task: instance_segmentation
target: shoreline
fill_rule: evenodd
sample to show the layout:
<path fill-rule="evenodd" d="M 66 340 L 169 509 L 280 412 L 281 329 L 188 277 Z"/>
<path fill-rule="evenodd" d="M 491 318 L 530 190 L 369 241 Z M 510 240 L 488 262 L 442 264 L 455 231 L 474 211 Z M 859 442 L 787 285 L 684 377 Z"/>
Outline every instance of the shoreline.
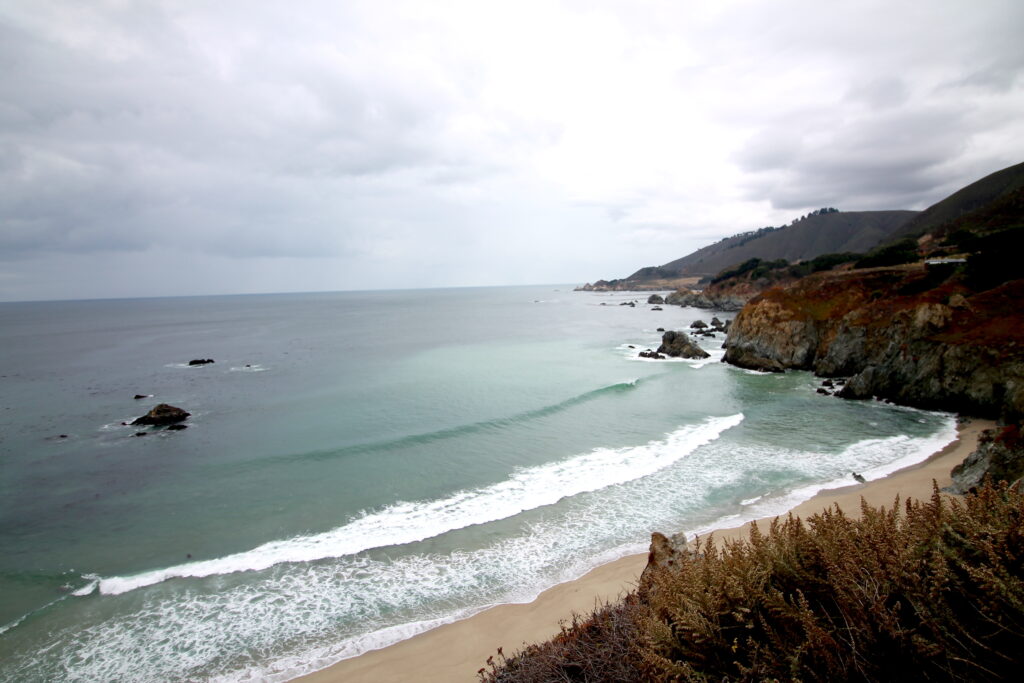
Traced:
<path fill-rule="evenodd" d="M 309 683 L 383 683 L 413 680 L 425 682 L 475 681 L 476 673 L 500 646 L 510 655 L 527 644 L 547 640 L 559 632 L 561 623 L 570 619 L 573 613 L 588 614 L 597 604 L 616 600 L 634 588 L 647 562 L 647 553 L 624 557 L 598 567 L 579 578 L 548 588 L 530 603 L 496 605 L 464 619 L 443 625 L 386 647 L 338 662 L 322 670 L 293 679 Z M 896 497 L 926 499 L 932 495 L 932 479 L 942 488 L 950 483 L 950 470 L 975 449 L 979 432 L 995 425 L 994 421 L 972 418 L 957 425 L 957 438 L 924 460 L 874 481 L 823 491 L 788 511 L 793 515 L 806 518 L 836 503 L 848 516 L 859 516 L 862 497 L 869 505 L 891 507 Z M 747 538 L 751 523 L 765 524 L 776 517 L 769 516 L 731 528 L 713 531 L 715 540 Z"/>

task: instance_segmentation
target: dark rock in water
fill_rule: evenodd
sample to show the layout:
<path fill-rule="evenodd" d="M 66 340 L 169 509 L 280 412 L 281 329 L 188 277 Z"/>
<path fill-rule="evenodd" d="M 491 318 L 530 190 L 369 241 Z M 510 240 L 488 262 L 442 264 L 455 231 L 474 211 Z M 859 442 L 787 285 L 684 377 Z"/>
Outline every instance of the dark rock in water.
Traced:
<path fill-rule="evenodd" d="M 136 394 L 135 396 L 134 394 L 134 399 L 137 400 L 143 399 L 149 397 L 146 395 Z"/>
<path fill-rule="evenodd" d="M 943 490 L 958 494 L 968 493 L 981 485 L 987 480 L 992 482 L 1005 481 L 1013 483 L 1024 477 L 1024 439 L 1021 434 L 1019 425 L 1013 424 L 983 431 L 979 436 L 977 449 L 951 471 L 952 484 Z"/>
<path fill-rule="evenodd" d="M 172 424 L 167 426 L 167 431 L 173 431 L 184 430 L 188 428 L 188 426 L 183 424 Z"/>
<path fill-rule="evenodd" d="M 706 323 L 701 320 L 697 320 L 690 324 L 690 328 L 695 329 L 702 330 L 708 327 Z"/>
<path fill-rule="evenodd" d="M 712 329 L 723 331 L 725 330 L 725 324 L 717 317 L 713 317 L 710 324 Z"/>
<path fill-rule="evenodd" d="M 709 357 L 709 354 L 699 347 L 685 332 L 679 331 L 666 331 L 662 338 L 662 343 L 656 352 L 665 354 L 672 357 L 693 358 L 700 359 Z"/>
<path fill-rule="evenodd" d="M 653 311 L 662 311 L 663 309 L 659 306 L 654 306 L 650 309 Z"/>
<path fill-rule="evenodd" d="M 633 302 L 623 302 L 618 305 L 622 306 L 626 306 L 635 307 L 636 304 Z"/>
<path fill-rule="evenodd" d="M 828 396 L 829 396 L 833 395 L 826 389 L 820 387 L 816 389 L 816 393 Z"/>
<path fill-rule="evenodd" d="M 61 434 L 60 433 L 59 438 L 63 439 L 68 438 L 68 435 L 66 434 Z"/>
<path fill-rule="evenodd" d="M 831 388 L 835 386 L 835 383 L 830 379 L 826 379 L 822 382 L 822 386 Z"/>
<path fill-rule="evenodd" d="M 212 359 L 194 359 L 189 361 L 188 366 L 199 366 L 209 364 L 216 362 Z"/>
<path fill-rule="evenodd" d="M 190 416 L 190 413 L 176 407 L 166 404 L 159 404 L 144 416 L 137 418 L 130 425 L 152 425 L 159 426 L 175 424 L 183 421 Z"/>
<path fill-rule="evenodd" d="M 666 357 L 650 349 L 646 349 L 648 350 L 642 351 L 638 354 L 640 358 L 641 357 L 655 359 L 664 359 Z"/>
<path fill-rule="evenodd" d="M 143 432 L 139 431 L 141 432 L 137 432 L 132 436 L 138 437 L 142 437 L 147 436 L 148 432 Z"/>
<path fill-rule="evenodd" d="M 655 331 L 660 332 L 664 332 L 665 330 L 665 328 L 660 327 Z"/>
<path fill-rule="evenodd" d="M 664 298 L 657 294 L 653 294 L 648 297 L 647 304 L 664 304 L 665 302 Z"/>
<path fill-rule="evenodd" d="M 637 348 L 633 345 L 627 345 L 629 349 L 634 349 Z"/>

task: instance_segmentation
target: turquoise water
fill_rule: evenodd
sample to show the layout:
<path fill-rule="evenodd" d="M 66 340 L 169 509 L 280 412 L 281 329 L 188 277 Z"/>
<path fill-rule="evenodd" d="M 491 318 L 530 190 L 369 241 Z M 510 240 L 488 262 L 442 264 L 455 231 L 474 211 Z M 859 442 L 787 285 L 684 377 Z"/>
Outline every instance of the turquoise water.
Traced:
<path fill-rule="evenodd" d="M 657 327 L 681 329 L 710 314 L 694 309 L 617 306 L 638 295 L 571 292 L 565 286 L 415 291 L 0 304 L 0 680 L 285 680 L 498 603 L 530 600 L 543 589 L 628 553 L 645 550 L 651 530 L 696 532 L 784 510 L 823 487 L 848 484 L 851 469 L 873 479 L 923 458 L 954 437 L 951 416 L 817 395 L 810 374 L 762 375 L 723 365 L 719 339 L 700 342 L 713 356 L 706 361 L 646 361 L 634 354 L 659 342 Z M 178 432 L 122 426 L 160 401 L 190 410 L 187 430 Z M 210 357 L 215 364 L 188 368 L 188 359 Z"/>

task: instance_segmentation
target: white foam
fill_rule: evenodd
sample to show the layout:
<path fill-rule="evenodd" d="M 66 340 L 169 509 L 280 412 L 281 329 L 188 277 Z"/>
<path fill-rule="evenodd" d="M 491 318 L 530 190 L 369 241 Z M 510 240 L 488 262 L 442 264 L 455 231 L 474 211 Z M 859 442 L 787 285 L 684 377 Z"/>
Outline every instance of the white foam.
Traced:
<path fill-rule="evenodd" d="M 97 588 L 99 583 L 100 577 L 94 574 L 84 574 L 82 578 L 88 582 L 84 586 L 71 592 L 71 595 L 75 596 L 82 597 L 92 594 Z"/>
<path fill-rule="evenodd" d="M 129 612 L 66 628 L 50 635 L 44 649 L 59 653 L 59 659 L 21 652 L 10 670 L 24 679 L 45 679 L 60 675 L 71 680 L 157 680 L 284 681 L 461 618 L 499 602 L 527 602 L 552 585 L 578 577 L 594 567 L 627 554 L 642 552 L 651 529 L 695 531 L 699 523 L 685 521 L 708 505 L 710 493 L 734 490 L 745 504 L 756 495 L 744 479 L 772 469 L 819 482 L 789 494 L 765 495 L 747 508 L 719 504 L 719 517 L 698 529 L 702 533 L 766 516 L 835 483 L 848 484 L 851 467 L 872 478 L 921 459 L 953 435 L 951 417 L 935 435 L 921 438 L 897 437 L 857 441 L 836 454 L 715 442 L 653 475 L 571 500 L 569 505 L 543 513 L 511 534 L 475 549 L 456 549 L 442 553 L 416 553 L 377 557 L 363 554 L 307 565 L 283 565 L 251 579 L 215 579 L 205 584 L 175 586 L 109 600 L 123 600 Z"/>
<path fill-rule="evenodd" d="M 263 569 L 287 562 L 305 562 L 350 555 L 374 548 L 402 545 L 424 540 L 454 530 L 507 518 L 528 510 L 556 503 L 561 499 L 646 477 L 674 463 L 742 421 L 742 413 L 726 417 L 711 417 L 699 424 L 686 426 L 666 435 L 665 439 L 639 446 L 615 449 L 602 448 L 561 461 L 516 471 L 505 481 L 480 489 L 458 492 L 446 498 L 432 501 L 400 502 L 379 511 L 366 514 L 328 532 L 266 543 L 251 550 L 214 559 L 192 562 L 130 576 L 99 579 L 101 594 L 115 595 L 174 578 L 200 577 Z"/>
<path fill-rule="evenodd" d="M 842 472 L 831 472 L 831 478 L 808 485 L 798 487 L 780 495 L 766 497 L 761 495 L 759 502 L 746 507 L 740 515 L 728 515 L 694 532 L 698 534 L 705 534 L 717 529 L 730 528 L 753 520 L 781 515 L 824 491 L 856 485 L 850 471 L 859 471 L 864 478 L 869 481 L 880 479 L 898 471 L 922 462 L 957 438 L 955 416 L 946 415 L 941 428 L 933 435 L 926 437 L 912 437 L 903 435 L 880 439 L 871 439 L 859 441 L 846 448 L 834 459 L 821 458 L 823 470 L 830 463 L 836 463 L 833 469 L 841 463 Z"/>

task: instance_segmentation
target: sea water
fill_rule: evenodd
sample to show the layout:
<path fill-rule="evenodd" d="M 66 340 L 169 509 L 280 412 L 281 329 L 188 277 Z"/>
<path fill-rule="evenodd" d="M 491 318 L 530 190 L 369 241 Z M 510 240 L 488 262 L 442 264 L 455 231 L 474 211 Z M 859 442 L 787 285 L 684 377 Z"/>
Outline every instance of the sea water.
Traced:
<path fill-rule="evenodd" d="M 955 437 L 953 416 L 819 395 L 810 373 L 760 374 L 721 364 L 721 337 L 699 341 L 712 357 L 698 361 L 638 359 L 636 352 L 659 344 L 659 329 L 686 329 L 709 312 L 669 306 L 657 312 L 638 294 L 573 292 L 567 287 L 526 287 L 0 304 L 0 680 L 283 681 L 498 604 L 531 600 L 542 590 L 620 556 L 645 550 L 651 531 L 698 533 L 783 511 L 823 488 L 852 484 L 851 470 L 873 479 L 920 460 Z M 184 431 L 124 425 L 160 402 L 191 412 Z M 213 365 L 188 366 L 192 358 L 214 358 Z"/>

